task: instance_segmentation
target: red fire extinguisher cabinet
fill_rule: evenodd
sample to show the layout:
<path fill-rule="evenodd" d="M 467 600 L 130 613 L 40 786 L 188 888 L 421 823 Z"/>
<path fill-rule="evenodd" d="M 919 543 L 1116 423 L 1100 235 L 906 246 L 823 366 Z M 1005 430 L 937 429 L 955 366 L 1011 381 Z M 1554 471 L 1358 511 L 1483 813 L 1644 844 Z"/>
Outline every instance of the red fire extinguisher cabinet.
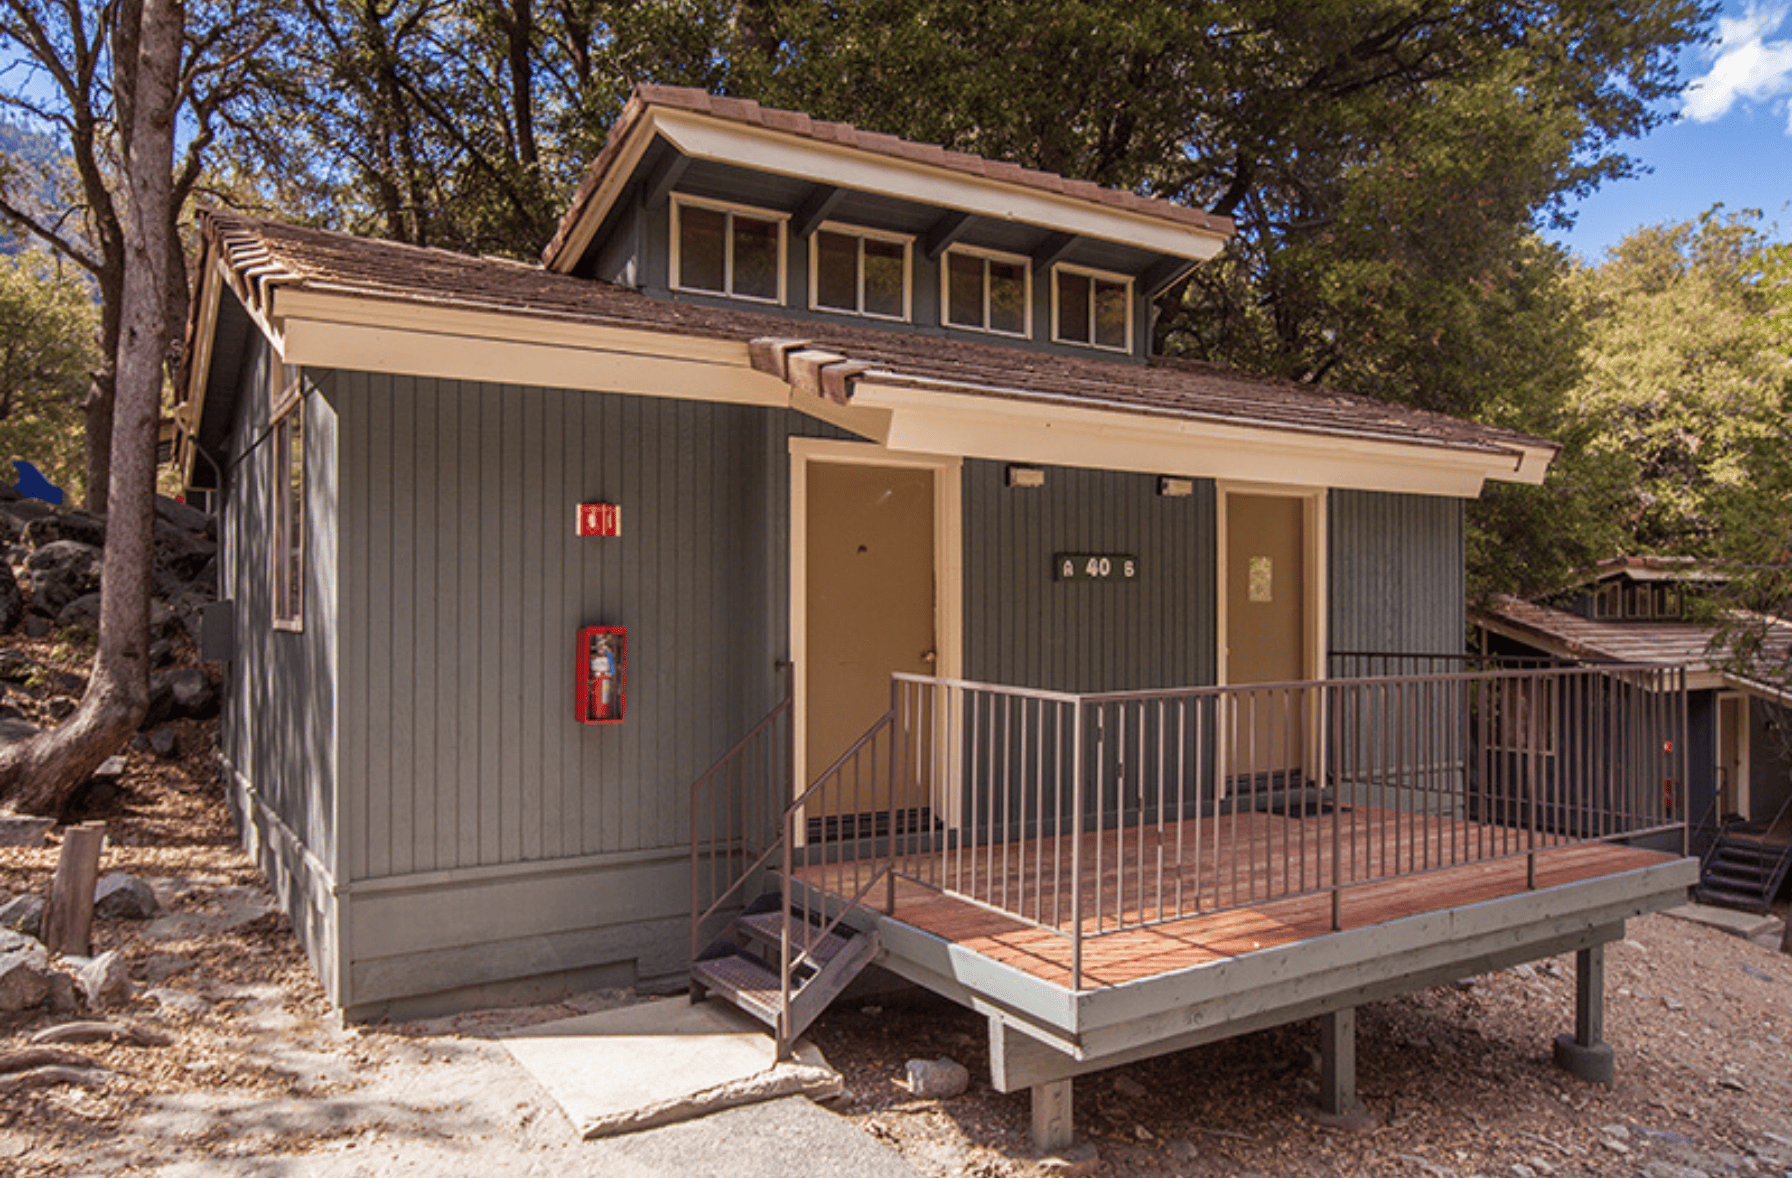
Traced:
<path fill-rule="evenodd" d="M 575 652 L 575 667 L 577 683 L 575 709 L 578 722 L 588 724 L 619 724 L 625 716 L 625 686 L 627 659 L 627 640 L 626 627 L 591 626 L 578 630 Z"/>

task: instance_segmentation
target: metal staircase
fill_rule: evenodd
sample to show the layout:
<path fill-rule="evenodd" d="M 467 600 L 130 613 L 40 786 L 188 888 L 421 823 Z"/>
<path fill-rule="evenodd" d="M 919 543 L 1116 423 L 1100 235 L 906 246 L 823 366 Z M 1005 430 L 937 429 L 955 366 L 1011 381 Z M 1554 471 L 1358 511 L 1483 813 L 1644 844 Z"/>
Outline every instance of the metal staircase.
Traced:
<path fill-rule="evenodd" d="M 712 996 L 726 1000 L 766 1025 L 776 1038 L 778 1058 L 786 1058 L 796 1039 L 879 954 L 877 934 L 859 931 L 845 921 L 878 883 L 890 883 L 890 859 L 869 857 L 849 864 L 855 888 L 823 891 L 804 882 L 800 873 L 811 857 L 805 814 L 864 745 L 892 723 L 888 714 L 802 794 L 794 796 L 792 699 L 788 689 L 782 701 L 691 787 L 691 995 L 693 1003 Z"/>
<path fill-rule="evenodd" d="M 767 1025 L 784 1046 L 794 1041 L 877 956 L 877 935 L 837 926 L 830 932 L 800 909 L 790 910 L 791 927 L 786 927 L 781 893 L 771 892 L 755 901 L 698 955 L 691 968 L 693 1002 L 710 995 L 720 996 Z"/>
<path fill-rule="evenodd" d="M 1788 813 L 1792 801 L 1791 797 L 1771 823 L 1730 822 L 1723 827 L 1701 861 L 1700 881 L 1693 894 L 1700 901 L 1765 914 L 1783 885 L 1792 866 L 1792 820 Z"/>

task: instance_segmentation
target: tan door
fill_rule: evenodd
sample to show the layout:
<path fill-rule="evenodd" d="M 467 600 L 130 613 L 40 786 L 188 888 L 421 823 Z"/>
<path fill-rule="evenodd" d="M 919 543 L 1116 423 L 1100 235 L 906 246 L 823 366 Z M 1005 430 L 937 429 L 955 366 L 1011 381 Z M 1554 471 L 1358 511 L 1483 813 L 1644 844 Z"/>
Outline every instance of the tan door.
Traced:
<path fill-rule="evenodd" d="M 891 706 L 891 672 L 932 673 L 935 648 L 934 471 L 812 461 L 807 467 L 806 556 L 806 767 L 810 783 L 821 777 Z M 887 771 L 824 791 L 811 817 L 858 812 L 885 813 L 892 802 Z M 921 789 L 911 784 L 894 801 L 899 810 L 917 809 L 926 803 Z"/>
<path fill-rule="evenodd" d="M 1227 495 L 1226 676 L 1229 684 L 1289 682 L 1307 677 L 1304 545 L 1304 498 L 1234 493 Z M 1302 694 L 1266 691 L 1238 697 L 1229 728 L 1231 776 L 1261 780 L 1300 768 L 1304 727 L 1301 722 Z"/>
<path fill-rule="evenodd" d="M 1747 700 L 1740 695 L 1718 696 L 1718 761 L 1720 777 L 1719 819 L 1733 814 L 1745 816 L 1748 802 L 1747 762 Z"/>

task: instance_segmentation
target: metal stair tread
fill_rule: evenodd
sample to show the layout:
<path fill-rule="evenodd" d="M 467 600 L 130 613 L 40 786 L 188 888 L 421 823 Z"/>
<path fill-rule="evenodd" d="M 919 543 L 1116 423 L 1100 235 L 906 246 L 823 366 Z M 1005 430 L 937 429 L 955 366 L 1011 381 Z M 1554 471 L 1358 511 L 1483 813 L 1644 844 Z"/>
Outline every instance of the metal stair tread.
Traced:
<path fill-rule="evenodd" d="M 1702 885 L 1695 890 L 1700 901 L 1715 901 L 1721 903 L 1740 904 L 1755 908 L 1764 907 L 1765 902 L 1759 892 L 1751 894 Z"/>
<path fill-rule="evenodd" d="M 780 1004 L 780 983 L 778 975 L 756 960 L 738 955 L 730 955 L 695 961 L 690 971 L 704 986 L 721 994 L 762 1021 L 776 1026 Z"/>
<path fill-rule="evenodd" d="M 735 924 L 756 938 L 775 948 L 779 944 L 782 934 L 781 912 L 772 911 L 738 917 Z M 817 966 L 824 965 L 847 947 L 850 939 L 829 931 L 811 950 L 809 960 Z M 801 936 L 799 919 L 792 917 L 792 957 L 801 951 Z"/>

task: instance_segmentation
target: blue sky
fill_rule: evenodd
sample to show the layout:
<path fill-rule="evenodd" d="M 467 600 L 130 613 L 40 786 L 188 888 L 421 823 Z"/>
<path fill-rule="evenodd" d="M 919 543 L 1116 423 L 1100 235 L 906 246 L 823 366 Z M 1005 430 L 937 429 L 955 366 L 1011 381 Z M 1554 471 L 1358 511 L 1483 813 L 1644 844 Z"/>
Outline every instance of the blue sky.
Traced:
<path fill-rule="evenodd" d="M 1681 75 L 1691 83 L 1674 108 L 1680 118 L 1630 146 L 1628 152 L 1653 169 L 1651 174 L 1609 184 L 1573 208 L 1578 221 L 1573 231 L 1547 233 L 1593 263 L 1632 229 L 1642 225 L 1691 219 L 1720 202 L 1729 210 L 1760 209 L 1780 240 L 1792 239 L 1792 77 L 1792 0 L 1745 2 L 1725 0 L 1712 43 L 1690 49 L 1681 57 Z"/>

